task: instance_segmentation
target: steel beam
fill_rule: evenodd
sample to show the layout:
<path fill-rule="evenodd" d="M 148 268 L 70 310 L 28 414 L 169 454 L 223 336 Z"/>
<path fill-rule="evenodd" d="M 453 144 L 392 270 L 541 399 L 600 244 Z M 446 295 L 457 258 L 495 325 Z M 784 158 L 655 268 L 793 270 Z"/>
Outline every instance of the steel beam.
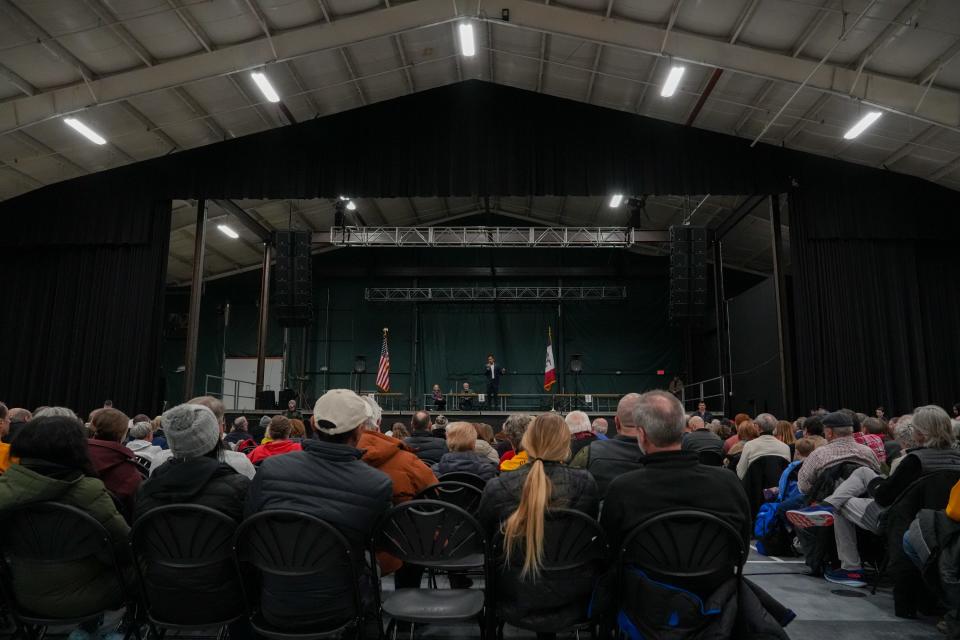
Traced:
<path fill-rule="evenodd" d="M 769 206 L 774 286 L 775 284 L 775 300 L 777 312 L 778 336 L 778 342 L 780 361 L 782 411 L 784 415 L 793 415 L 792 398 L 792 365 L 789 314 L 784 268 L 784 264 L 780 203 L 780 194 L 769 195 Z"/>
<path fill-rule="evenodd" d="M 482 247 L 497 248 L 520 247 L 555 248 L 583 248 L 628 247 L 643 243 L 658 243 L 668 241 L 668 231 L 646 231 L 624 227 L 493 227 L 481 226 L 459 227 L 428 226 L 414 227 L 368 227 L 332 227 L 328 233 L 318 233 L 313 235 L 313 242 L 317 244 L 327 243 L 342 247 L 450 247 L 469 248 Z"/>
<path fill-rule="evenodd" d="M 197 200 L 196 215 L 194 253 L 193 257 L 191 289 L 188 316 L 188 323 L 185 356 L 184 386 L 183 391 L 185 401 L 193 397 L 197 359 L 197 350 L 199 334 L 199 318 L 203 284 L 203 273 L 206 223 L 206 213 L 205 200 L 201 198 Z"/>
<path fill-rule="evenodd" d="M 269 243 L 264 244 L 259 297 L 259 317 L 257 339 L 257 365 L 256 369 L 255 394 L 259 402 L 259 394 L 263 391 L 265 372 L 265 364 L 268 324 L 271 255 L 272 251 Z"/>
<path fill-rule="evenodd" d="M 268 242 L 271 235 L 271 230 L 266 227 L 257 220 L 248 212 L 231 200 L 227 199 L 215 199 L 214 202 L 220 207 L 235 217 L 246 228 L 264 242 Z"/>
<path fill-rule="evenodd" d="M 764 199 L 764 195 L 754 195 L 749 197 L 735 209 L 729 215 L 714 231 L 716 241 L 719 241 L 726 235 L 759 205 Z"/>
<path fill-rule="evenodd" d="M 426 288 L 365 288 L 365 300 L 375 302 L 463 302 L 482 301 L 515 302 L 553 300 L 605 301 L 612 300 L 622 300 L 626 298 L 626 286 L 564 287 L 560 285 L 551 287 L 448 287 Z"/>

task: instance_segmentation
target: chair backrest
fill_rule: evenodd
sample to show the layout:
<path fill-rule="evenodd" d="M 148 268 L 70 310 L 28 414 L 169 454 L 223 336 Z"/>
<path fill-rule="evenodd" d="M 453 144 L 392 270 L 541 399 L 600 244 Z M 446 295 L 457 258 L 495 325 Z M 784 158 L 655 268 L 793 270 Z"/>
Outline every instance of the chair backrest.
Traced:
<path fill-rule="evenodd" d="M 482 491 L 486 484 L 486 480 L 479 476 L 468 472 L 461 472 L 451 472 L 443 475 L 438 478 L 441 482 L 447 482 L 451 481 L 456 482 L 460 482 L 474 486 Z"/>
<path fill-rule="evenodd" d="M 354 558 L 355 553 L 345 537 L 332 525 L 312 515 L 292 510 L 266 510 L 246 519 L 237 529 L 235 539 L 235 556 L 240 568 L 247 603 L 259 603 L 259 594 L 254 594 L 263 578 L 275 579 L 316 577 L 323 579 L 327 595 L 334 599 L 338 586 L 346 596 L 349 591 L 354 610 L 345 616 L 358 615 L 361 610 L 359 577 L 357 567 L 363 558 Z M 243 570 L 246 565 L 259 572 L 258 580 L 254 580 Z"/>
<path fill-rule="evenodd" d="M 406 562 L 441 564 L 446 561 L 456 561 L 475 554 L 482 554 L 487 557 L 487 540 L 479 523 L 465 510 L 453 504 L 436 500 L 413 500 L 393 507 L 383 516 L 375 534 L 375 547 L 389 553 Z"/>
<path fill-rule="evenodd" d="M 721 452 L 716 450 L 705 449 L 698 452 L 699 463 L 705 465 L 710 466 L 721 467 L 723 463 L 723 456 Z"/>
<path fill-rule="evenodd" d="M 579 511 L 567 509 L 551 509 L 545 512 L 542 565 L 544 572 L 574 570 L 596 561 L 606 562 L 609 558 L 609 548 L 603 531 L 596 520 Z M 498 532 L 494 538 L 493 547 L 498 564 L 504 560 L 503 556 L 505 539 L 502 532 Z M 522 552 L 512 563 L 522 567 Z"/>
<path fill-rule="evenodd" d="M 233 561 L 233 544 L 237 526 L 233 519 L 210 507 L 191 504 L 171 504 L 152 509 L 137 519 L 131 531 L 130 542 L 145 606 L 152 620 L 160 624 L 193 626 L 207 624 L 226 623 L 242 615 L 240 579 Z"/>
<path fill-rule="evenodd" d="M 445 480 L 427 487 L 414 496 L 414 499 L 425 499 L 436 500 L 453 504 L 460 507 L 469 513 L 476 514 L 483 494 L 482 490 L 473 485 L 461 482 Z"/>
<path fill-rule="evenodd" d="M 725 574 L 732 576 L 741 571 L 747 556 L 740 531 L 714 514 L 696 510 L 678 510 L 660 514 L 649 519 L 634 528 L 626 537 L 619 551 L 621 565 L 631 564 L 665 579 L 695 580 Z"/>
<path fill-rule="evenodd" d="M 12 564 L 21 564 L 28 567 L 32 564 L 55 565 L 97 558 L 112 574 L 111 579 L 116 581 L 119 593 L 125 596 L 129 593 L 109 532 L 91 515 L 73 506 L 54 502 L 38 502 L 0 511 L 0 568 L 0 585 L 15 615 L 22 618 L 39 619 L 30 609 L 30 602 L 20 602 L 13 580 Z M 101 611 L 89 611 L 85 615 L 97 614 Z M 52 623 L 57 619 L 48 618 Z"/>

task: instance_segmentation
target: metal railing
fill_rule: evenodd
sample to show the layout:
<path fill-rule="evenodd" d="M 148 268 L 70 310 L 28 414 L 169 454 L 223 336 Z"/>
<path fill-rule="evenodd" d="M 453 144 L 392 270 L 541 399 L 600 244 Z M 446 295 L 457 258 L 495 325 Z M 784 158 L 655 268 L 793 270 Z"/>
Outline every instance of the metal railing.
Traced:
<path fill-rule="evenodd" d="M 565 393 L 545 394 L 500 393 L 493 402 L 484 394 L 445 393 L 441 404 L 430 394 L 423 394 L 422 408 L 434 411 L 476 411 L 480 412 L 545 411 L 555 410 L 563 412 L 578 409 L 582 410 L 609 413 L 615 412 L 618 403 L 623 394 L 569 394 Z"/>
<path fill-rule="evenodd" d="M 704 401 L 707 405 L 707 410 L 721 415 L 725 413 L 726 405 L 726 382 L 725 377 L 720 376 L 688 384 L 684 386 L 680 393 L 680 398 L 685 410 L 696 410 L 700 401 Z"/>
<path fill-rule="evenodd" d="M 545 286 L 543 287 L 471 287 L 421 288 L 365 288 L 365 299 L 369 301 L 384 302 L 401 302 L 422 301 L 439 302 L 478 301 L 579 300 L 599 301 L 604 300 L 622 300 L 626 298 L 626 286 L 591 286 L 569 287 Z"/>
<path fill-rule="evenodd" d="M 205 377 L 204 393 L 220 399 L 224 404 L 225 409 L 229 411 L 244 410 L 250 410 L 256 408 L 256 386 L 254 382 L 246 381 L 208 374 Z M 250 395 L 241 395 L 241 384 L 245 393 L 249 390 Z M 211 381 L 219 381 L 212 385 Z M 226 390 L 231 387 L 230 393 Z"/>

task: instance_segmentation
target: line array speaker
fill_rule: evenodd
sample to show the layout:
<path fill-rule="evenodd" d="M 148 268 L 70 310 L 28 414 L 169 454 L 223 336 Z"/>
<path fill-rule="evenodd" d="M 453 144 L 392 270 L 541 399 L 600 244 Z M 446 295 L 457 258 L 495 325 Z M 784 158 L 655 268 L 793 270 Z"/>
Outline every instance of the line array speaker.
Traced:
<path fill-rule="evenodd" d="M 671 319 L 695 318 L 704 315 L 707 303 L 707 276 L 706 261 L 708 232 L 704 227 L 674 226 L 669 229 L 670 243 L 670 282 L 669 315 Z"/>
<path fill-rule="evenodd" d="M 275 232 L 274 238 L 275 256 L 274 280 L 272 290 L 272 298 L 280 326 L 284 327 L 307 326 L 313 319 L 313 304 L 311 250 L 311 232 L 289 230 Z"/>

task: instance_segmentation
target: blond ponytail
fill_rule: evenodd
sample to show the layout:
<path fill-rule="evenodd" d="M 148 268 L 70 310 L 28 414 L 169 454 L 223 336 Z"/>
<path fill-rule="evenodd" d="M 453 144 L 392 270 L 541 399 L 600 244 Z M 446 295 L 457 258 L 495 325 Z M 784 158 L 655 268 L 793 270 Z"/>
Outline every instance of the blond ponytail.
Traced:
<path fill-rule="evenodd" d="M 515 512 L 509 516 L 504 525 L 504 547 L 506 564 L 509 566 L 516 547 L 521 547 L 525 555 L 520 577 L 536 580 L 542 567 L 545 514 L 550 504 L 552 492 L 552 484 L 546 472 L 544 461 L 560 462 L 568 458 L 570 447 L 570 436 L 568 428 L 562 418 L 556 414 L 545 414 L 536 418 L 524 434 L 521 446 L 528 454 L 530 461 L 527 465 L 529 469 L 521 493 L 520 503 Z"/>

